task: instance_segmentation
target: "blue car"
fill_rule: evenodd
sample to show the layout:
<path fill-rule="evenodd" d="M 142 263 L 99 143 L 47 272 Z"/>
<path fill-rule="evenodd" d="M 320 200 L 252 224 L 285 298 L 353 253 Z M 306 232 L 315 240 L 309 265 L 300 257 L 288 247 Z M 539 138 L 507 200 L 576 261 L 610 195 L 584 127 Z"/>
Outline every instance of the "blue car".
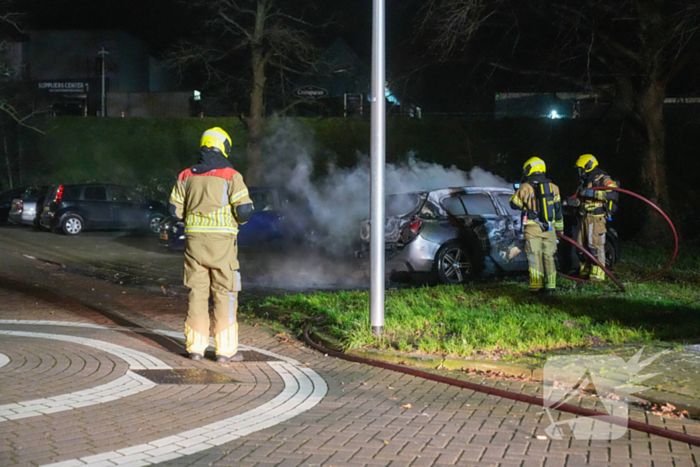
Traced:
<path fill-rule="evenodd" d="M 291 194 L 275 188 L 257 187 L 248 189 L 254 205 L 254 212 L 249 221 L 245 224 L 239 227 L 238 242 L 239 248 L 263 245 L 282 246 L 308 237 L 312 230 L 309 225 L 308 209 L 294 198 Z M 184 224 L 173 217 L 164 220 L 161 224 L 159 235 L 159 244 L 171 250 L 179 251 L 184 249 L 185 243 Z"/>

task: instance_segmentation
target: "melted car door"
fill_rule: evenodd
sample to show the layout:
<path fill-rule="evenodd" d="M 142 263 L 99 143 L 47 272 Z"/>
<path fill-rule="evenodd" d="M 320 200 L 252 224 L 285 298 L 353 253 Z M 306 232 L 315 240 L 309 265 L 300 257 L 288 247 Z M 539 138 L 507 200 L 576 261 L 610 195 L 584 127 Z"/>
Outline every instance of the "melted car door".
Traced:
<path fill-rule="evenodd" d="M 479 227 L 475 226 L 472 228 L 484 245 L 484 251 L 499 268 L 505 271 L 513 271 L 522 269 L 519 259 L 522 254 L 511 216 L 505 214 L 498 209 L 491 194 L 483 192 L 475 192 L 458 195 L 469 215 L 478 217 L 482 219 Z M 488 261 L 486 267 L 488 268 Z"/>

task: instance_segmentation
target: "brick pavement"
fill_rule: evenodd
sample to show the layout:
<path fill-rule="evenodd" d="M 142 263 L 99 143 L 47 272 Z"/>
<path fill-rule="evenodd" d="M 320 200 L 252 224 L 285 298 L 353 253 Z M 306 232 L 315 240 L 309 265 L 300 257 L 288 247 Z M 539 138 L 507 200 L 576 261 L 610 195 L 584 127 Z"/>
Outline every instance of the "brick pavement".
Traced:
<path fill-rule="evenodd" d="M 697 465 L 700 449 L 630 430 L 621 439 L 610 441 L 580 441 L 566 434 L 563 440 L 536 439 L 551 422 L 540 408 L 371 367 L 337 360 L 293 343 L 280 342 L 269 328 L 241 325 L 241 342 L 292 358 L 312 369 L 328 383 L 328 394 L 318 405 L 288 420 L 209 449 L 160 463 L 169 466 L 299 466 L 303 465 L 352 466 L 576 466 L 670 466 Z M 0 324 L 0 330 L 42 332 L 104 340 L 148 353 L 176 369 L 197 367 L 219 371 L 239 381 L 235 384 L 163 385 L 106 404 L 0 423 L 0 466 L 35 466 L 127 449 L 238 415 L 273 400 L 283 388 L 281 377 L 264 362 L 220 365 L 211 362 L 195 363 L 182 358 L 180 341 L 129 331 L 51 326 Z M 22 258 L 7 258 L 0 271 L 0 319 L 49 320 L 179 330 L 184 316 L 184 302 L 67 274 Z M 128 371 L 125 362 L 109 353 L 71 343 L 0 335 L 0 353 L 7 355 L 10 361 L 0 368 L 0 405 L 108 384 Z M 663 419 L 632 407 L 632 418 L 700 436 L 700 427 L 695 421 Z M 451 372 L 454 377 L 531 394 L 540 392 L 536 385 L 514 381 L 497 381 Z M 555 413 L 555 420 L 566 419 L 572 415 Z M 579 399 L 580 404 L 596 403 L 591 399 Z"/>

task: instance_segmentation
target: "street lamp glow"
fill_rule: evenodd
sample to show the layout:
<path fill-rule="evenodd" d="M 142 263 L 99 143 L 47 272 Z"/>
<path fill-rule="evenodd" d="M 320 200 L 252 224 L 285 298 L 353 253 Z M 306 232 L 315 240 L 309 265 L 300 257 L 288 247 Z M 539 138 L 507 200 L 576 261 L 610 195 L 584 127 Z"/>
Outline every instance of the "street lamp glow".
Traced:
<path fill-rule="evenodd" d="M 556 110 L 552 110 L 549 115 L 549 118 L 552 119 L 558 119 L 562 118 L 558 113 Z"/>

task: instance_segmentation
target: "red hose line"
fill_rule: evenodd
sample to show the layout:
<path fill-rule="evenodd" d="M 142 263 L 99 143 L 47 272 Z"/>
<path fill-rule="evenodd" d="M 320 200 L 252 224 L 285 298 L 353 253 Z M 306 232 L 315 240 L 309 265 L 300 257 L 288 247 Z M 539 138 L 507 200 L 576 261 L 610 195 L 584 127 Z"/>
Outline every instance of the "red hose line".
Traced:
<path fill-rule="evenodd" d="M 597 266 L 601 268 L 610 279 L 620 288 L 622 292 L 626 292 L 625 291 L 624 285 L 602 264 L 588 251 L 581 245 L 572 239 L 560 233 L 557 233 L 557 237 L 562 239 L 568 242 L 577 248 L 591 259 Z M 577 281 L 582 282 L 591 282 L 588 280 L 578 278 L 561 273 L 558 273 L 562 276 L 568 279 Z"/>
<path fill-rule="evenodd" d="M 657 205 L 655 203 L 640 195 L 631 191 L 616 187 L 594 187 L 593 190 L 615 191 L 630 195 L 644 202 L 653 208 L 666 220 L 672 231 L 674 238 L 674 250 L 672 256 L 662 268 L 660 271 L 649 276 L 636 281 L 638 283 L 644 283 L 656 279 L 668 270 L 674 262 L 677 256 L 679 247 L 679 240 L 677 231 L 674 224 L 665 212 Z"/>
<path fill-rule="evenodd" d="M 630 195 L 645 202 L 657 211 L 666 220 L 672 231 L 674 238 L 674 250 L 671 257 L 660 271 L 649 276 L 636 281 L 636 283 L 644 283 L 658 278 L 668 270 L 674 262 L 678 254 L 679 242 L 677 231 L 674 224 L 668 216 L 658 205 L 638 194 L 631 191 L 616 187 L 592 187 L 591 189 L 597 191 L 615 191 Z M 570 243 L 584 253 L 600 267 L 616 284 L 623 291 L 625 291 L 624 286 L 594 257 L 581 245 L 571 239 L 560 234 L 556 235 Z M 558 273 L 564 278 L 580 282 L 590 283 L 592 281 L 571 276 L 562 273 Z"/>
<path fill-rule="evenodd" d="M 504 398 L 543 407 L 551 407 L 563 412 L 589 417 L 594 417 L 598 420 L 631 429 L 697 446 L 700 446 L 700 438 L 635 421 L 567 404 L 548 404 L 544 399 L 464 381 L 433 374 L 423 371 L 393 364 L 346 354 L 325 348 L 313 342 L 308 334 L 311 324 L 307 324 L 304 330 L 304 338 L 307 344 L 318 351 L 328 355 L 348 361 L 359 363 L 398 372 L 433 381 Z"/>

